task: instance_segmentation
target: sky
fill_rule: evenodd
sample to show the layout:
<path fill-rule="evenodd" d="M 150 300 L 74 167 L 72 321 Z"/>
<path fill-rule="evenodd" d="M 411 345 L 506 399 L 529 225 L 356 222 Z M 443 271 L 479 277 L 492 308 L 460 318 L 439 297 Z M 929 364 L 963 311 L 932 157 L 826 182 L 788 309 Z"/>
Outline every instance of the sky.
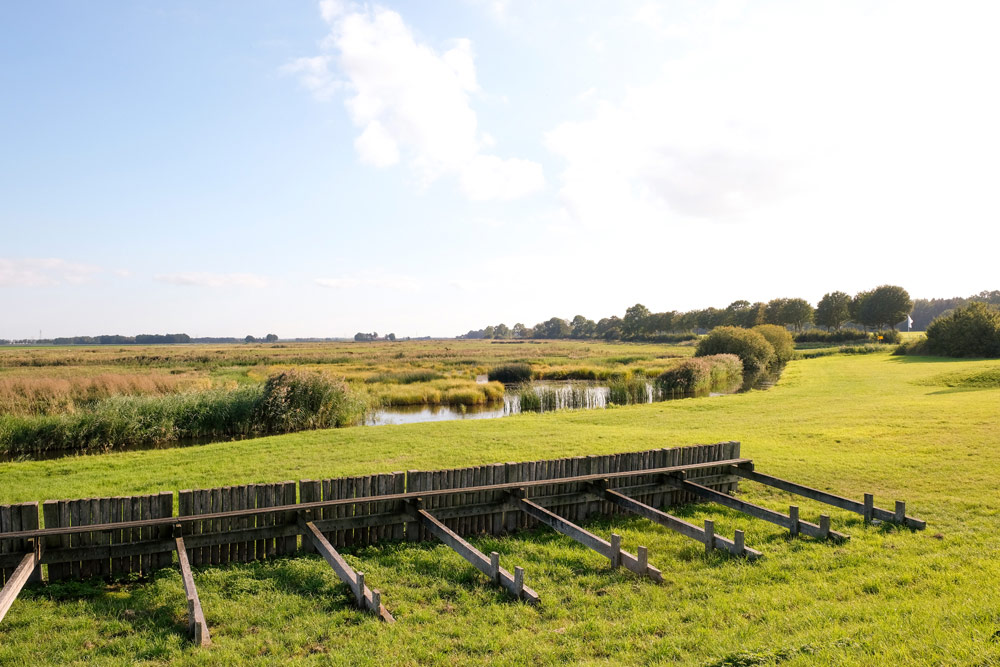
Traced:
<path fill-rule="evenodd" d="M 1000 87 L 996 84 L 998 4 L 991 2 L 862 1 L 808 2 L 593 0 L 449 0 L 418 2 L 140 0 L 126 3 L 65 2 L 0 3 L 0 338 L 181 332 L 196 336 L 337 337 L 372 331 L 400 336 L 453 336 L 491 324 L 619 315 L 636 302 L 654 311 L 723 307 L 734 301 L 801 296 L 814 304 L 828 291 L 853 293 L 887 283 L 902 285 L 916 298 L 963 296 L 1000 288 L 996 249 L 1000 246 Z"/>

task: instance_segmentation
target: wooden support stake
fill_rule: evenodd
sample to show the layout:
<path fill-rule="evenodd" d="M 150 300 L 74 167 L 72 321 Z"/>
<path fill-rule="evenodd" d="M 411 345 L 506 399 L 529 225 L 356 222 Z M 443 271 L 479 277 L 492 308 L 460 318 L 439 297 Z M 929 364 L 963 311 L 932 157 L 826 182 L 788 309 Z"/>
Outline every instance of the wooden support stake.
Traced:
<path fill-rule="evenodd" d="M 518 500 L 521 509 L 529 516 L 608 558 L 612 558 L 612 544 L 550 511 L 520 496 Z M 662 573 L 656 568 L 647 564 L 645 569 L 640 569 L 638 558 L 628 552 L 619 550 L 621 565 L 639 575 L 646 576 L 659 583 L 663 582 Z"/>
<path fill-rule="evenodd" d="M 905 510 L 905 501 L 895 501 L 895 510 L 894 519 L 895 523 L 901 524 L 905 524 L 906 519 Z"/>
<path fill-rule="evenodd" d="M 639 568 L 648 568 L 648 552 L 647 547 L 643 546 L 637 546 L 637 558 L 639 562 Z"/>
<path fill-rule="evenodd" d="M 874 507 L 873 502 L 869 501 L 869 493 L 865 497 L 865 504 L 823 491 L 757 472 L 752 469 L 752 463 L 729 464 L 729 471 L 743 478 L 760 483 L 859 514 L 864 515 L 869 522 L 873 518 L 881 520 L 900 523 L 914 529 L 926 529 L 926 521 L 912 517 L 904 516 L 901 521 L 897 520 L 894 512 L 880 508 Z"/>
<path fill-rule="evenodd" d="M 820 531 L 826 536 L 828 536 L 830 531 L 830 519 L 829 515 L 820 515 Z"/>
<path fill-rule="evenodd" d="M 607 500 L 624 509 L 643 517 L 701 543 L 705 543 L 705 529 L 654 508 L 618 492 L 603 488 L 596 488 L 597 492 Z M 737 546 L 735 542 L 718 535 L 714 535 L 714 547 L 725 550 L 730 553 L 737 556 L 745 556 L 751 559 L 761 558 L 762 554 L 758 551 L 741 546 Z"/>
<path fill-rule="evenodd" d="M 745 546 L 744 539 L 745 541 L 744 531 L 740 530 L 736 530 L 734 533 L 734 546 L 737 553 L 742 555 L 746 551 Z"/>
<path fill-rule="evenodd" d="M 791 536 L 797 536 L 800 530 L 799 509 L 797 506 L 792 505 L 789 509 L 790 524 L 789 529 Z"/>
<path fill-rule="evenodd" d="M 621 566 L 622 559 L 621 542 L 621 536 L 613 533 L 611 536 L 610 547 L 610 553 L 609 555 L 612 568 L 617 568 Z"/>
<path fill-rule="evenodd" d="M 187 600 L 189 627 L 195 644 L 202 646 L 207 646 L 211 644 L 210 633 L 203 612 L 193 578 L 183 537 L 180 536 L 180 526 L 175 527 L 175 546 L 178 556 L 178 561 Z"/>
<path fill-rule="evenodd" d="M 713 520 L 706 519 L 704 522 L 705 542 L 705 549 L 706 555 L 710 555 L 713 552 L 715 533 Z"/>
<path fill-rule="evenodd" d="M 20 562 L 0 592 L 0 622 L 2 620 L 25 585 L 41 562 L 42 550 L 42 541 L 36 537 L 33 541 L 33 551 L 24 555 Z"/>
<path fill-rule="evenodd" d="M 665 479 L 667 483 L 677 488 L 686 490 L 710 501 L 772 523 L 792 531 L 792 521 L 791 517 L 758 505 L 753 504 L 704 486 L 672 476 Z M 821 539 L 832 539 L 836 541 L 845 541 L 851 538 L 847 535 L 832 530 L 827 534 L 823 534 L 819 526 L 806 521 L 799 520 L 798 525 L 799 532 L 805 535 Z"/>
<path fill-rule="evenodd" d="M 863 515 L 865 523 L 871 523 L 874 518 L 874 499 L 873 494 L 867 493 L 864 496 L 864 502 Z"/>
<path fill-rule="evenodd" d="M 514 591 L 516 596 L 522 597 L 525 588 L 524 585 L 524 571 L 522 567 L 516 565 L 514 575 Z"/>
<path fill-rule="evenodd" d="M 298 520 L 299 526 L 304 532 L 305 537 L 330 565 L 341 580 L 349 586 L 359 607 L 375 614 L 382 620 L 390 623 L 396 621 L 381 602 L 381 596 L 367 588 L 364 581 L 364 573 L 355 571 L 343 558 L 312 521 L 308 521 L 300 515 Z"/>
<path fill-rule="evenodd" d="M 499 584 L 499 553 L 494 551 L 490 555 L 491 578 L 495 583 Z"/>
<path fill-rule="evenodd" d="M 471 564 L 504 588 L 514 596 L 522 599 L 531 604 L 538 604 L 540 599 L 537 593 L 530 588 L 523 585 L 523 570 L 516 568 L 515 572 L 521 571 L 519 583 L 508 571 L 499 566 L 499 560 L 497 556 L 496 576 L 494 573 L 492 560 L 447 527 L 440 521 L 425 510 L 419 508 L 419 498 L 418 502 L 410 503 L 408 509 L 411 515 L 420 522 L 423 527 L 444 543 L 450 547 Z"/>

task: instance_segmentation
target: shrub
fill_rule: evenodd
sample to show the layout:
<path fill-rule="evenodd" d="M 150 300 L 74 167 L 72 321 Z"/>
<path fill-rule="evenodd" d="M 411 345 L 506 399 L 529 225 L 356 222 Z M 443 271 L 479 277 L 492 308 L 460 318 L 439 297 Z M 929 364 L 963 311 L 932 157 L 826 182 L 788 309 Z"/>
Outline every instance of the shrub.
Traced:
<path fill-rule="evenodd" d="M 265 382 L 262 396 L 256 411 L 256 425 L 266 433 L 277 433 L 319 428 L 350 425 L 359 422 L 364 416 L 367 406 L 363 399 L 351 392 L 345 382 L 332 380 L 322 374 L 293 371 L 287 371 L 272 376 Z"/>
<path fill-rule="evenodd" d="M 752 330 L 761 334 L 774 348 L 775 356 L 774 360 L 771 365 L 773 367 L 779 367 L 784 365 L 795 356 L 795 351 L 794 342 L 791 334 L 785 327 L 771 324 L 756 325 Z"/>
<path fill-rule="evenodd" d="M 892 329 L 886 330 L 880 331 L 874 334 L 874 337 L 877 341 L 881 336 L 881 343 L 886 344 L 898 344 L 902 340 L 899 331 Z"/>
<path fill-rule="evenodd" d="M 498 381 L 507 384 L 516 384 L 530 381 L 532 377 L 531 365 L 524 363 L 514 363 L 499 366 L 492 368 L 488 374 L 489 381 Z"/>
<path fill-rule="evenodd" d="M 958 308 L 949 316 L 936 318 L 927 328 L 927 342 L 929 351 L 933 354 L 954 357 L 984 357 L 991 358 L 1000 357 L 1000 312 L 996 308 L 981 302 L 971 302 L 967 306 Z"/>
<path fill-rule="evenodd" d="M 724 326 L 715 328 L 706 336 L 700 340 L 696 349 L 695 357 L 701 357 L 722 354 L 733 354 L 740 358 L 743 366 L 745 376 L 755 376 L 766 370 L 775 357 L 775 351 L 772 345 L 763 335 L 756 331 L 736 327 Z"/>
<path fill-rule="evenodd" d="M 674 367 L 663 372 L 656 380 L 656 386 L 659 394 L 664 397 L 694 395 L 711 391 L 728 389 L 742 381 L 743 364 L 737 356 L 729 354 L 724 354 L 683 360 Z"/>
<path fill-rule="evenodd" d="M 797 333 L 793 337 L 795 343 L 821 342 L 824 343 L 840 343 L 850 341 L 866 340 L 871 340 L 871 334 L 855 329 L 842 329 L 835 331 L 824 331 L 815 329 L 813 330 Z"/>
<path fill-rule="evenodd" d="M 922 337 L 924 336 L 901 343 L 893 352 L 894 355 L 907 355 L 926 356 L 930 354 L 926 337 Z"/>

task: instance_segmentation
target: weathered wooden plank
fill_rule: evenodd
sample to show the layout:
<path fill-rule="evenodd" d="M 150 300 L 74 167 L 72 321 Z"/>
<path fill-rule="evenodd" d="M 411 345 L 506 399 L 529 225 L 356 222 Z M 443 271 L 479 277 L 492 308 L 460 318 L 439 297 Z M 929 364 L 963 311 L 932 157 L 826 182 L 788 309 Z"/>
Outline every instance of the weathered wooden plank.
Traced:
<path fill-rule="evenodd" d="M 211 644 L 210 633 L 204 615 L 193 577 L 183 536 L 176 536 L 175 541 L 175 548 L 178 555 L 178 561 L 187 602 L 189 618 L 189 626 L 194 642 L 200 646 L 207 646 Z"/>
<path fill-rule="evenodd" d="M 709 544 L 707 533 L 704 529 L 626 496 L 611 489 L 603 489 L 604 497 L 626 510 L 646 518 L 683 535 L 707 545 Z M 753 549 L 741 548 L 732 541 L 718 535 L 713 535 L 711 547 L 722 549 L 737 556 L 744 556 L 750 559 L 756 559 L 762 556 L 760 552 Z"/>
<path fill-rule="evenodd" d="M 7 577 L 4 585 L 0 592 L 0 620 L 1 622 L 17 597 L 34 572 L 38 569 L 41 562 L 42 549 L 40 540 L 35 540 L 36 546 L 33 551 L 23 555 L 22 559 L 11 575 Z"/>
<path fill-rule="evenodd" d="M 491 560 L 427 511 L 420 508 L 418 503 L 413 503 L 410 508 L 410 513 L 425 526 L 431 534 L 450 547 L 471 564 L 516 597 L 523 599 L 531 604 L 538 604 L 540 599 L 537 593 L 523 584 L 517 585 L 513 576 L 502 568 L 493 569 Z"/>
<path fill-rule="evenodd" d="M 770 509 L 747 502 L 692 482 L 675 478 L 668 478 L 667 483 L 710 501 L 772 523 L 788 530 L 792 531 L 794 527 L 792 517 Z M 812 537 L 842 541 L 848 540 L 850 536 L 831 530 L 827 535 L 815 524 L 797 519 L 798 532 Z"/>
<path fill-rule="evenodd" d="M 765 474 L 757 472 L 748 466 L 736 465 L 731 465 L 730 470 L 740 477 L 827 504 L 862 515 L 866 515 L 866 508 L 864 503 L 856 501 Z M 898 522 L 895 512 L 872 506 L 872 516 L 883 521 L 892 522 Z M 917 518 L 903 515 L 901 523 L 908 527 L 920 530 L 926 528 L 926 521 Z"/>
<path fill-rule="evenodd" d="M 519 498 L 522 510 L 548 526 L 606 557 L 611 559 L 613 555 L 617 558 L 618 552 L 612 553 L 611 543 L 606 541 L 539 505 L 524 498 Z M 662 574 L 658 569 L 648 565 L 640 571 L 640 566 L 637 557 L 627 552 L 622 551 L 620 556 L 622 565 L 632 571 L 660 583 L 662 582 Z"/>
<path fill-rule="evenodd" d="M 365 585 L 363 579 L 342 557 L 314 523 L 300 518 L 299 526 L 304 532 L 304 538 L 312 543 L 314 550 L 321 554 L 338 576 L 351 590 L 359 607 L 375 614 L 383 621 L 392 623 L 396 621 L 381 602 L 381 597 L 375 590 L 374 592 Z"/>

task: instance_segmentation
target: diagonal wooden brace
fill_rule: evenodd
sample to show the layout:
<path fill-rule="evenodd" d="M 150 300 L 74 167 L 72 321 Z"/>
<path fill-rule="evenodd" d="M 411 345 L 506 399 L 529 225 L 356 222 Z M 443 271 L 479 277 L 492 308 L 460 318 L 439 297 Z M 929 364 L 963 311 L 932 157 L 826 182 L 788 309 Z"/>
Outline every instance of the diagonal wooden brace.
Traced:
<path fill-rule="evenodd" d="M 24 555 L 13 573 L 0 591 L 0 622 L 2 620 L 25 585 L 40 566 L 42 554 L 42 541 L 39 537 L 32 540 L 33 546 L 33 551 Z"/>
<path fill-rule="evenodd" d="M 706 550 L 717 549 L 724 550 L 736 556 L 745 557 L 752 560 L 762 557 L 761 552 L 746 547 L 742 540 L 734 541 L 712 533 L 712 543 L 708 544 L 708 534 L 706 530 L 627 496 L 607 488 L 604 484 L 594 483 L 594 492 L 621 508 L 648 519 L 656 523 L 706 545 Z"/>
<path fill-rule="evenodd" d="M 513 575 L 499 565 L 499 554 L 488 557 L 451 530 L 447 526 L 421 507 L 420 498 L 407 503 L 407 512 L 417 520 L 425 529 L 454 550 L 466 560 L 515 597 L 534 605 L 539 604 L 540 598 L 536 592 L 523 584 L 523 568 L 517 567 Z"/>
<path fill-rule="evenodd" d="M 712 502 L 778 525 L 788 530 L 793 534 L 799 533 L 820 539 L 830 539 L 836 541 L 845 541 L 851 539 L 848 535 L 828 529 L 828 518 L 820 522 L 827 525 L 817 525 L 797 518 L 795 509 L 790 515 L 785 515 L 770 509 L 741 500 L 729 495 L 683 479 L 682 476 L 671 475 L 665 478 L 665 482 L 679 489 L 690 492 Z"/>
<path fill-rule="evenodd" d="M 645 561 L 645 548 L 642 559 L 620 549 L 620 538 L 613 536 L 614 543 L 608 542 L 545 508 L 523 497 L 523 492 L 515 493 L 510 494 L 519 505 L 520 509 L 530 516 L 611 560 L 613 566 L 620 565 L 640 575 L 648 577 L 658 583 L 663 581 L 662 572 Z"/>
<path fill-rule="evenodd" d="M 901 524 L 914 529 L 921 530 L 926 528 L 926 521 L 905 514 L 905 503 L 896 502 L 895 511 L 874 507 L 870 494 L 866 494 L 866 502 L 863 503 L 829 493 L 755 471 L 752 462 L 729 465 L 729 471 L 745 479 L 763 484 L 862 515 L 868 521 L 874 519 Z"/>
<path fill-rule="evenodd" d="M 175 527 L 175 546 L 178 556 L 178 561 L 187 600 L 189 630 L 196 645 L 203 646 L 211 645 L 211 638 L 194 581 L 183 537 L 180 536 L 180 525 Z"/>
<path fill-rule="evenodd" d="M 299 527 L 303 530 L 305 537 L 334 570 L 340 579 L 349 586 L 359 608 L 370 612 L 376 615 L 383 621 L 391 623 L 396 620 L 381 603 L 381 595 L 379 591 L 370 589 L 365 585 L 364 574 L 354 570 L 331 544 L 313 522 L 308 520 L 308 514 L 304 515 L 300 514 L 298 518 Z"/>

